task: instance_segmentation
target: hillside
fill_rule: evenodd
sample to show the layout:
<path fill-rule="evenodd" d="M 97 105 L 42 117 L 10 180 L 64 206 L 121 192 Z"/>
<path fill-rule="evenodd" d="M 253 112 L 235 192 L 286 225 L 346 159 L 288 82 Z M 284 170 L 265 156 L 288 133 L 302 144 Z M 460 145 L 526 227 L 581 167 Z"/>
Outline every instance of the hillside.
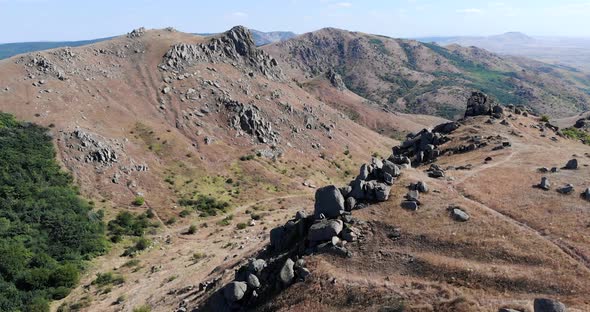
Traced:
<path fill-rule="evenodd" d="M 588 184 L 590 147 L 561 137 L 534 116 L 524 116 L 514 109 L 506 109 L 494 116 L 470 116 L 450 126 L 439 127 L 432 132 L 423 131 L 392 150 L 394 154 L 382 163 L 373 159 L 361 168 L 358 177 L 350 183 L 350 189 L 338 184 L 347 208 L 350 198 L 358 198 L 357 184 L 377 183 L 393 162 L 401 161 L 426 140 L 441 138 L 433 149 L 441 154 L 415 166 L 416 159 L 411 155 L 413 168 L 400 164 L 401 172 L 393 181 L 389 198 L 384 200 L 361 200 L 335 215 L 328 215 L 334 197 L 327 196 L 323 188 L 317 189 L 315 207 L 310 206 L 282 227 L 270 230 L 270 245 L 253 255 L 257 260 L 243 260 L 241 264 L 224 267 L 234 269 L 235 274 L 222 274 L 226 285 L 198 291 L 180 297 L 188 301 L 187 308 L 195 308 L 199 311 L 233 311 L 242 308 L 254 311 L 445 311 L 462 312 L 485 311 L 566 311 L 541 309 L 542 297 L 562 301 L 569 311 L 588 311 L 590 304 L 586 295 L 589 291 L 590 255 L 588 230 L 590 190 Z M 248 281 L 245 291 L 236 302 L 231 290 L 242 281 Z M 248 272 L 259 277 L 259 284 L 253 292 Z M 537 185 L 544 176 L 550 182 L 546 191 Z M 326 212 L 326 219 L 318 218 L 317 210 Z M 550 160 L 544 154 L 548 150 L 553 151 Z M 261 260 L 265 263 L 261 270 L 256 269 Z M 573 157 L 578 163 L 571 167 Z M 556 167 L 552 174 L 548 167 Z M 203 296 L 208 300 L 200 304 Z"/>
<path fill-rule="evenodd" d="M 451 119 L 459 117 L 467 96 L 473 89 L 483 91 L 493 96 L 499 103 L 531 107 L 537 113 L 560 117 L 568 116 L 588 109 L 590 101 L 588 76 L 574 70 L 528 60 L 522 61 L 507 57 L 502 57 L 478 48 L 464 48 L 457 46 L 442 47 L 434 44 L 327 28 L 315 32 L 304 34 L 287 41 L 264 46 L 263 49 L 285 64 L 286 71 L 302 84 L 332 70 L 339 74 L 347 88 L 357 94 L 390 109 L 404 112 L 436 115 Z"/>
<path fill-rule="evenodd" d="M 81 285 L 69 296 L 51 307 L 65 311 L 81 306 L 103 311 L 121 308 L 111 304 L 125 293 L 129 294 L 123 305 L 128 309 L 146 304 L 165 310 L 172 299 L 160 287 L 170 290 L 203 278 L 228 257 L 239 259 L 265 243 L 264 229 L 282 221 L 293 207 L 306 205 L 316 185 L 347 180 L 367 153 L 384 154 L 397 140 L 373 131 L 352 120 L 344 113 L 325 104 L 293 82 L 273 58 L 256 48 L 250 33 L 241 26 L 225 33 L 207 38 L 171 30 L 135 30 L 124 36 L 76 48 L 62 48 L 21 55 L 0 61 L 0 110 L 49 128 L 60 164 L 71 173 L 82 194 L 95 203 L 94 212 L 103 214 L 112 243 L 109 253 L 93 261 L 80 279 Z M 406 116 L 388 112 L 393 123 L 387 128 L 396 133 L 406 133 L 436 124 L 440 119 L 424 116 Z M 360 107 L 368 115 L 362 120 L 371 124 L 383 115 L 378 108 Z M 237 238 L 232 234 L 238 227 L 248 234 Z M 122 266 L 132 260 L 139 262 L 137 267 Z M 114 274 L 114 267 L 122 268 Z"/>

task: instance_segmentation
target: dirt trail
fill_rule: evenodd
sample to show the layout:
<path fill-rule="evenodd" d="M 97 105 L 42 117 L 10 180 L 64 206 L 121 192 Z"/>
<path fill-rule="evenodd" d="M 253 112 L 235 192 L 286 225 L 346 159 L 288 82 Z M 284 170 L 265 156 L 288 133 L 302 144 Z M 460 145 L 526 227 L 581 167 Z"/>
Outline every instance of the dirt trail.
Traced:
<path fill-rule="evenodd" d="M 474 199 L 457 188 L 468 179 L 473 177 L 480 173 L 506 163 L 513 159 L 518 154 L 534 151 L 530 145 L 523 145 L 517 142 L 513 144 L 511 152 L 503 159 L 490 164 L 486 164 L 474 169 L 469 173 L 459 179 L 452 182 L 449 186 L 450 189 L 464 200 L 488 212 L 502 220 L 520 228 L 525 231 L 533 234 L 538 238 L 549 243 L 557 248 L 590 271 L 590 260 L 588 257 L 566 242 L 557 238 L 552 238 L 543 234 L 538 230 L 521 221 L 515 219 L 508 215 L 494 209 L 481 202 Z"/>

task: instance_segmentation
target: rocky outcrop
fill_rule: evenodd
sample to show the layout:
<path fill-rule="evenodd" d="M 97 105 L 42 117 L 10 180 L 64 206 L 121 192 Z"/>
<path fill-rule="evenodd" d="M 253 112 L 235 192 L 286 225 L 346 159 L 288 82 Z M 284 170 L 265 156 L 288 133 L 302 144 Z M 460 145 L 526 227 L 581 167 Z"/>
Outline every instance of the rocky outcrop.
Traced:
<path fill-rule="evenodd" d="M 230 126 L 234 129 L 254 137 L 261 143 L 274 143 L 279 140 L 279 136 L 278 132 L 273 131 L 271 122 L 266 120 L 257 106 L 253 105 L 240 103 L 240 102 L 228 99 L 221 99 L 222 103 L 230 114 L 229 118 Z"/>
<path fill-rule="evenodd" d="M 345 84 L 340 74 L 338 74 L 335 70 L 331 69 L 327 72 L 326 73 L 326 78 L 331 82 L 332 86 L 341 91 L 345 90 L 347 89 Z"/>
<path fill-rule="evenodd" d="M 393 156 L 400 156 L 407 157 L 413 165 L 417 165 L 434 161 L 442 154 L 438 147 L 450 140 L 446 135 L 438 132 L 434 132 L 428 129 L 425 129 L 415 134 L 410 134 L 402 144 L 393 148 Z M 452 126 L 446 126 L 438 128 L 437 130 L 447 130 L 458 128 L 454 125 Z M 390 161 L 396 162 L 396 159 L 390 159 Z"/>
<path fill-rule="evenodd" d="M 477 116 L 484 115 L 491 115 L 492 110 L 491 103 L 485 94 L 481 92 L 472 92 L 472 93 L 467 102 L 467 108 L 464 116 L 467 117 Z"/>
<path fill-rule="evenodd" d="M 137 38 L 141 37 L 145 34 L 146 30 L 144 27 L 139 27 L 141 28 L 134 29 L 129 33 L 127 35 L 128 38 Z"/>
<path fill-rule="evenodd" d="M 191 66 L 197 63 L 229 63 L 239 68 L 248 74 L 252 75 L 256 73 L 262 74 L 268 78 L 278 80 L 283 79 L 284 76 L 276 60 L 261 50 L 257 49 L 249 30 L 242 26 L 236 26 L 221 35 L 212 38 L 209 42 L 200 44 L 190 44 L 182 43 L 174 45 L 165 55 L 160 68 L 167 70 L 183 71 L 187 67 Z"/>

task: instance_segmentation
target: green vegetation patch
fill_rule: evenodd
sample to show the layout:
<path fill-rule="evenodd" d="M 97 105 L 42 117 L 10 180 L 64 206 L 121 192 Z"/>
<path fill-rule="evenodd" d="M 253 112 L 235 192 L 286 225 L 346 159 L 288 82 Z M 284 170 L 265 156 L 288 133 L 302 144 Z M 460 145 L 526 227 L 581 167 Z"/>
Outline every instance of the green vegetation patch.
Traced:
<path fill-rule="evenodd" d="M 580 141 L 587 145 L 590 145 L 590 133 L 580 129 L 572 127 L 568 128 L 566 128 L 562 130 L 563 135 L 571 139 Z"/>
<path fill-rule="evenodd" d="M 79 197 L 71 176 L 61 170 L 55 159 L 56 154 L 51 140 L 46 129 L 33 124 L 16 121 L 10 114 L 0 113 L 0 311 L 49 311 L 49 300 L 64 298 L 78 282 L 80 271 L 86 260 L 105 252 L 108 245 L 104 235 L 105 227 L 100 217 L 91 217 L 100 215 L 91 213 L 91 204 Z"/>
<path fill-rule="evenodd" d="M 449 79 L 451 84 L 456 81 L 463 79 L 467 81 L 469 87 L 483 92 L 496 98 L 500 103 L 507 104 L 524 104 L 526 100 L 513 93 L 516 87 L 511 81 L 511 78 L 516 78 L 516 73 L 512 72 L 503 72 L 490 69 L 481 64 L 476 63 L 468 59 L 464 58 L 461 54 L 450 51 L 445 48 L 435 44 L 427 43 L 423 44 L 436 53 L 444 57 L 457 67 L 466 72 L 462 74 L 439 72 L 433 74 L 438 77 L 444 76 Z"/>
<path fill-rule="evenodd" d="M 227 201 L 219 200 L 213 197 L 204 195 L 198 195 L 196 199 L 181 199 L 178 203 L 182 206 L 186 206 L 191 207 L 196 210 L 200 212 L 202 217 L 211 216 L 216 216 L 219 212 L 223 213 L 227 212 L 230 205 Z"/>
<path fill-rule="evenodd" d="M 382 40 L 376 38 L 372 38 L 367 41 L 376 48 L 379 53 L 386 55 L 390 55 L 390 51 L 385 47 L 385 45 Z"/>

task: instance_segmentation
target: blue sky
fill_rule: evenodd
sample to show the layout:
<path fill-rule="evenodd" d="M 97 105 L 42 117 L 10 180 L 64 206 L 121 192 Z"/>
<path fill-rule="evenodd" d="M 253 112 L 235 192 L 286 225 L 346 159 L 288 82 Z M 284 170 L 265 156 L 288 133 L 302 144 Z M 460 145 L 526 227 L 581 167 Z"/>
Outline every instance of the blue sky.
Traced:
<path fill-rule="evenodd" d="M 276 30 L 289 30 L 300 33 L 316 30 L 327 26 L 399 37 L 411 37 L 441 35 L 487 35 L 515 31 L 520 31 L 530 35 L 590 37 L 590 0 L 519 0 L 515 1 L 421 0 L 252 0 L 171 0 L 167 1 L 145 0 L 103 0 L 99 1 L 81 0 L 0 0 L 0 43 L 43 40 L 75 40 L 96 38 L 122 34 L 140 26 L 148 28 L 162 28 L 170 26 L 185 32 L 220 32 L 238 24 L 265 31 Z"/>

